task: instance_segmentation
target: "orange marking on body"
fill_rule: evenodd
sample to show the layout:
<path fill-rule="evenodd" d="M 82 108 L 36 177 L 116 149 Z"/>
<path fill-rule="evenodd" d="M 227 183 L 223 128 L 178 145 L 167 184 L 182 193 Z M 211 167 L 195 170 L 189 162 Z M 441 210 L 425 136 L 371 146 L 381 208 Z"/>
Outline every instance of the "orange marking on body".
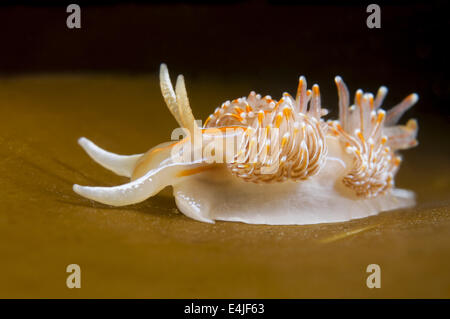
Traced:
<path fill-rule="evenodd" d="M 385 113 L 383 112 L 379 112 L 378 115 L 377 119 L 377 123 L 381 123 L 383 120 L 385 116 Z"/>
<path fill-rule="evenodd" d="M 313 92 L 315 95 L 319 95 L 320 94 L 319 87 L 318 85 L 314 85 L 313 88 Z"/>
<path fill-rule="evenodd" d="M 266 127 L 266 137 L 268 137 L 271 129 L 271 126 L 267 126 L 269 127 Z"/>
<path fill-rule="evenodd" d="M 303 78 L 300 78 L 297 90 L 296 99 L 298 100 L 300 97 L 301 93 L 303 89 L 304 83 Z"/>
<path fill-rule="evenodd" d="M 283 109 L 283 113 L 287 119 L 292 113 L 290 108 L 287 107 Z"/>
<path fill-rule="evenodd" d="M 282 97 L 275 106 L 273 110 L 274 112 L 281 104 L 282 102 L 283 104 L 284 100 Z"/>
<path fill-rule="evenodd" d="M 262 126 L 262 124 L 264 117 L 264 112 L 258 112 L 258 120 L 259 126 Z"/>
<path fill-rule="evenodd" d="M 357 91 L 356 94 L 356 103 L 359 107 L 361 105 L 362 93 L 361 91 Z"/>
<path fill-rule="evenodd" d="M 240 115 L 232 113 L 226 113 L 225 115 L 232 117 L 240 122 L 244 121 L 243 120 L 243 119 Z"/>
<path fill-rule="evenodd" d="M 357 135 L 360 140 L 364 143 L 365 143 L 365 140 L 363 134 L 360 132 L 358 132 Z"/>
<path fill-rule="evenodd" d="M 226 132 L 228 130 L 236 130 L 245 129 L 245 127 L 243 126 L 226 126 L 224 127 L 215 127 L 205 128 L 201 129 L 202 133 L 216 133 L 217 131 L 218 130 L 222 132 Z"/>
<path fill-rule="evenodd" d="M 148 167 L 154 158 L 154 156 L 158 153 L 167 149 L 169 149 L 179 144 L 184 143 L 190 140 L 190 138 L 185 138 L 175 143 L 162 147 L 158 147 L 151 150 L 147 153 L 142 156 L 137 162 L 132 174 L 131 180 L 134 180 L 144 175 L 148 172 Z"/>
<path fill-rule="evenodd" d="M 190 176 L 196 174 L 201 173 L 205 171 L 212 170 L 219 168 L 219 166 L 217 165 L 210 165 L 206 166 L 202 166 L 191 169 L 188 169 L 180 171 L 177 175 L 177 177 L 181 177 Z"/>
<path fill-rule="evenodd" d="M 410 104 L 414 98 L 415 94 L 413 93 L 409 95 L 406 97 L 406 99 Z"/>
<path fill-rule="evenodd" d="M 245 111 L 243 110 L 238 106 L 235 106 L 234 108 L 239 114 L 239 115 Z"/>
<path fill-rule="evenodd" d="M 284 94 L 283 92 L 283 97 L 287 97 L 287 98 L 291 97 L 292 98 L 290 94 L 286 92 Z"/>
<path fill-rule="evenodd" d="M 205 121 L 204 126 L 206 126 L 210 121 L 212 117 L 210 115 Z"/>
<path fill-rule="evenodd" d="M 276 117 L 275 127 L 278 128 L 281 126 L 282 119 L 282 117 L 283 119 L 282 114 L 278 113 Z"/>
<path fill-rule="evenodd" d="M 167 145 L 168 146 L 160 147 L 152 149 L 148 155 L 154 155 L 154 153 L 156 153 L 166 149 L 174 147 L 174 146 L 185 142 L 191 139 L 189 138 L 191 137 L 187 137 L 175 143 Z"/>

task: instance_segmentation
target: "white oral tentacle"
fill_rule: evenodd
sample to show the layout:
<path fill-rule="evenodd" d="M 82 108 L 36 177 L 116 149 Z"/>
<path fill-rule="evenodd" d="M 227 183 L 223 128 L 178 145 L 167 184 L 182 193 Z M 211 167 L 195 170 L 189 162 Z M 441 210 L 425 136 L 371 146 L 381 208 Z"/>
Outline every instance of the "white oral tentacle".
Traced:
<path fill-rule="evenodd" d="M 184 165 L 174 164 L 151 170 L 143 176 L 133 181 L 122 185 L 111 187 L 97 187 L 74 185 L 73 190 L 80 195 L 89 199 L 105 204 L 115 206 L 122 206 L 134 204 L 141 202 L 155 195 L 165 187 L 174 183 L 177 173 L 186 167 Z"/>
<path fill-rule="evenodd" d="M 105 150 L 101 148 L 96 145 L 91 141 L 85 137 L 81 137 L 78 141 L 79 144 L 93 160 L 102 166 L 110 170 L 116 174 L 120 176 L 131 177 L 132 173 L 137 161 L 141 158 L 143 154 L 129 155 L 119 155 Z"/>

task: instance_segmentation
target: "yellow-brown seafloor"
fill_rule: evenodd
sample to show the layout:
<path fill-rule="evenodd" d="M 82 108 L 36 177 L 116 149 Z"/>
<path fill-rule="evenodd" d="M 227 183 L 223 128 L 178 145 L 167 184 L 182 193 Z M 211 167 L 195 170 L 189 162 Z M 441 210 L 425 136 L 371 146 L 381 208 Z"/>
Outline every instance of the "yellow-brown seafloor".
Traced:
<path fill-rule="evenodd" d="M 5 78 L 0 81 L 0 298 L 43 297 L 47 298 L 64 297 L 221 298 L 337 298 L 367 298 L 450 298 L 450 151 L 442 141 L 448 139 L 445 119 L 420 117 L 419 147 L 403 152 L 404 160 L 395 182 L 400 187 L 414 190 L 419 198 L 417 207 L 406 210 L 383 213 L 373 217 L 343 223 L 300 226 L 273 226 L 218 222 L 213 225 L 196 222 L 178 213 L 169 189 L 141 204 L 119 208 L 109 207 L 81 198 L 71 191 L 72 184 L 116 185 L 127 181 L 98 167 L 75 142 L 79 136 L 87 136 L 110 151 L 123 154 L 131 154 L 145 151 L 151 146 L 167 140 L 176 124 L 165 106 L 160 93 L 156 76 L 131 77 L 79 75 L 75 76 L 41 76 Z M 194 112 L 205 119 L 209 110 L 231 96 L 240 96 L 255 88 L 243 81 L 225 85 L 209 80 L 190 80 L 189 91 Z M 382 288 L 369 290 L 366 286 L 366 266 L 372 263 L 380 264 L 382 272 Z M 66 266 L 73 263 L 80 264 L 82 272 L 82 289 L 66 288 Z M 337 96 L 327 96 L 327 106 L 337 100 Z"/>

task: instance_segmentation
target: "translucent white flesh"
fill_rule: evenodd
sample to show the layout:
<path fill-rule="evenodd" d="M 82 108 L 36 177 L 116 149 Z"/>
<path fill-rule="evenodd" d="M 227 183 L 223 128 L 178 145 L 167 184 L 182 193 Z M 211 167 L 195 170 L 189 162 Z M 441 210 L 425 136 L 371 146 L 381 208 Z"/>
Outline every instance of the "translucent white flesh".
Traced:
<path fill-rule="evenodd" d="M 141 202 L 152 196 L 156 195 L 160 191 L 167 185 L 165 181 L 174 179 L 176 174 L 180 170 L 179 166 L 173 165 L 160 168 L 156 168 L 151 170 L 145 175 L 128 183 L 122 185 L 111 187 L 96 187 L 73 185 L 73 190 L 77 193 L 82 196 L 101 203 L 114 206 L 122 206 L 134 204 Z"/>
<path fill-rule="evenodd" d="M 338 182 L 335 186 L 334 181 L 321 178 L 324 176 L 316 176 L 306 181 L 268 184 L 257 184 L 245 182 L 233 176 L 227 171 L 221 172 L 221 179 L 216 179 L 211 175 L 219 173 L 215 172 L 205 172 L 174 186 L 174 194 L 177 205 L 181 212 L 187 216 L 205 222 L 212 222 L 216 220 L 242 222 L 252 224 L 287 225 L 299 225 L 323 223 L 342 222 L 353 219 L 367 217 L 384 211 L 408 207 L 415 204 L 414 193 L 405 190 L 394 189 L 388 194 L 378 196 L 374 198 L 358 198 Z M 336 164 L 329 163 L 328 168 L 331 172 Z M 228 174 L 227 179 L 223 178 L 225 174 Z"/>
<path fill-rule="evenodd" d="M 97 146 L 92 142 L 85 138 L 80 138 L 79 143 L 92 159 L 104 167 L 109 169 L 119 175 L 132 177 L 132 180 L 128 183 L 112 187 L 98 187 L 73 185 L 73 190 L 78 194 L 89 199 L 105 204 L 115 206 L 122 206 L 129 205 L 141 202 L 156 194 L 169 184 L 166 184 L 171 181 L 177 180 L 176 174 L 186 166 L 172 162 L 170 155 L 170 148 L 166 147 L 172 143 L 163 143 L 154 147 L 150 151 L 145 154 L 133 155 L 129 156 L 119 155 L 106 151 Z M 136 173 L 136 168 L 142 166 L 140 160 L 145 160 L 148 159 L 143 165 L 144 173 L 139 174 L 133 178 L 133 172 Z"/>
<path fill-rule="evenodd" d="M 102 166 L 121 176 L 130 177 L 138 160 L 142 157 L 143 154 L 131 155 L 120 155 L 112 153 L 100 148 L 91 141 L 84 137 L 82 137 L 77 141 L 80 145 L 93 160 Z"/>

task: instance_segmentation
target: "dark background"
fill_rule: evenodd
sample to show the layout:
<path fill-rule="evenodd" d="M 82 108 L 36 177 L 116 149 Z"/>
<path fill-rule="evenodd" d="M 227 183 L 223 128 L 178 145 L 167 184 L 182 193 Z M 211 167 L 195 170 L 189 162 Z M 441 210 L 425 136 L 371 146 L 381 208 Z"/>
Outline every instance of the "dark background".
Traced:
<path fill-rule="evenodd" d="M 411 115 L 430 114 L 449 117 L 448 37 L 449 33 L 449 10 L 448 1 L 407 2 L 403 1 L 377 1 L 381 8 L 381 29 L 369 29 L 366 25 L 366 7 L 370 2 L 346 1 L 342 2 L 312 1 L 232 1 L 228 2 L 220 1 L 172 1 L 166 2 L 136 1 L 128 3 L 123 1 L 73 1 L 81 6 L 81 29 L 67 29 L 66 24 L 66 6 L 71 2 L 48 1 L 4 3 L 0 8 L 0 74 L 6 76 L 27 73 L 46 72 L 78 72 L 155 73 L 163 60 L 175 73 L 183 73 L 189 78 L 212 76 L 227 81 L 244 78 L 256 83 L 263 93 L 277 97 L 284 91 L 294 92 L 298 75 L 304 74 L 310 82 L 320 82 L 325 104 L 335 104 L 336 94 L 333 81 L 334 75 L 341 74 L 353 93 L 358 87 L 374 92 L 382 84 L 390 88 L 387 102 L 390 107 L 412 92 L 420 94 L 420 104 L 410 111 Z"/>

